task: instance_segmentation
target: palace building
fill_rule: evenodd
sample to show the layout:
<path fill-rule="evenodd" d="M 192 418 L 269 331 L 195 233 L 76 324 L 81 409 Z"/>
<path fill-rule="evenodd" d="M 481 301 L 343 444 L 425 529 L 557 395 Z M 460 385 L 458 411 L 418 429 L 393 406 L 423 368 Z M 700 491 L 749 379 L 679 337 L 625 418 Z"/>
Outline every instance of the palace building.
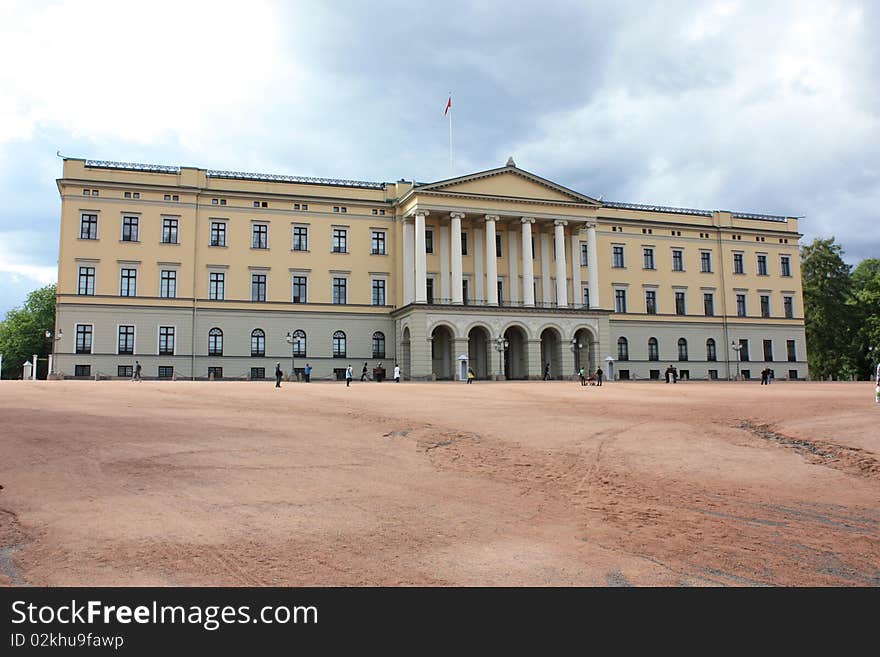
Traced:
<path fill-rule="evenodd" d="M 768 366 L 778 380 L 807 378 L 806 351 L 796 217 L 629 204 L 593 198 L 516 167 L 512 159 L 498 168 L 431 183 L 405 181 L 382 183 L 69 159 L 57 184 L 62 199 L 54 369 L 58 377 L 130 377 L 136 360 L 142 365 L 144 378 L 271 378 L 277 361 L 286 373 L 311 365 L 313 379 L 337 378 L 350 363 L 356 374 L 381 362 L 390 376 L 396 362 L 407 380 L 454 379 L 471 367 L 479 378 L 541 378 L 548 363 L 552 378 L 571 378 L 581 366 L 592 372 L 601 366 L 609 379 L 660 379 L 671 364 L 683 379 L 755 378 Z"/>

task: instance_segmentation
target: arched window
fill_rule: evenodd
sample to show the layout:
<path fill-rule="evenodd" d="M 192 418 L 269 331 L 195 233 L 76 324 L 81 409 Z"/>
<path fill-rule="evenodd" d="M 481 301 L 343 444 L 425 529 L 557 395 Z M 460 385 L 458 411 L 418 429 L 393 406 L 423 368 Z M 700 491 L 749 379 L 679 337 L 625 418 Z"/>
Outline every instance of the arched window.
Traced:
<path fill-rule="evenodd" d="M 306 333 L 302 330 L 295 330 L 293 333 L 293 357 L 306 357 L 307 353 L 307 338 Z"/>
<path fill-rule="evenodd" d="M 346 334 L 342 331 L 336 331 L 333 335 L 333 358 L 346 358 Z"/>
<path fill-rule="evenodd" d="M 384 333 L 378 331 L 373 333 L 372 338 L 372 358 L 385 358 L 385 337 Z"/>
<path fill-rule="evenodd" d="M 223 356 L 223 333 L 221 329 L 214 327 L 209 332 L 208 355 L 213 356 Z"/>
<path fill-rule="evenodd" d="M 659 361 L 659 350 L 658 341 L 655 337 L 651 337 L 648 342 L 648 359 L 651 361 Z"/>
<path fill-rule="evenodd" d="M 686 339 L 680 338 L 678 341 L 678 361 L 688 361 L 688 348 Z"/>
<path fill-rule="evenodd" d="M 715 339 L 709 338 L 706 343 L 707 357 L 707 361 L 717 361 L 716 346 Z"/>
<path fill-rule="evenodd" d="M 625 361 L 629 360 L 628 353 L 628 340 L 624 337 L 620 337 L 617 342 L 618 350 L 618 361 Z"/>
<path fill-rule="evenodd" d="M 261 329 L 256 329 L 252 331 L 251 338 L 251 357 L 265 357 L 265 332 Z"/>

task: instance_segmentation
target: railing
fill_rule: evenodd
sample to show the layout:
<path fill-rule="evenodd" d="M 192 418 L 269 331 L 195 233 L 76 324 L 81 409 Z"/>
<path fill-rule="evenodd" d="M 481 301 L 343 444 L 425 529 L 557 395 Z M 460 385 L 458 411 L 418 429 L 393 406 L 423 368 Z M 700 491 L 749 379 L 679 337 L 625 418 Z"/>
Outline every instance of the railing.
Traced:
<path fill-rule="evenodd" d="M 521 301 L 512 301 L 506 300 L 495 303 L 491 303 L 486 300 L 480 300 L 466 299 L 459 303 L 455 303 L 456 306 L 477 307 L 483 307 L 540 308 L 558 309 L 557 308 L 580 310 L 587 310 L 594 309 L 589 306 L 582 304 L 570 304 L 566 306 L 561 306 L 556 302 L 549 302 L 537 301 L 532 304 L 528 305 Z M 453 305 L 453 300 L 448 298 L 433 297 L 428 299 L 426 303 L 432 305 Z"/>

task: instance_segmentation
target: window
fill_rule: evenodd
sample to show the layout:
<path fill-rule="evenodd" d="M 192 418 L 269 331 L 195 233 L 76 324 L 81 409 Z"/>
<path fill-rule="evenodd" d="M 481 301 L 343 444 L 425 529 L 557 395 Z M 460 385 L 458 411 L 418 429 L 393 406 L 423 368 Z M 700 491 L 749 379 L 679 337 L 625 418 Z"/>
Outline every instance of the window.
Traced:
<path fill-rule="evenodd" d="M 793 318 L 793 296 L 783 296 L 784 312 L 784 316 L 789 319 Z"/>
<path fill-rule="evenodd" d="M 658 340 L 652 336 L 648 341 L 648 357 L 649 361 L 659 361 L 659 349 Z"/>
<path fill-rule="evenodd" d="M 252 273 L 251 278 L 251 300 L 254 302 L 265 302 L 267 294 L 267 278 L 266 274 L 262 274 Z"/>
<path fill-rule="evenodd" d="M 337 331 L 333 335 L 332 340 L 333 358 L 346 358 L 346 334 L 342 331 Z"/>
<path fill-rule="evenodd" d="M 645 247 L 643 250 L 643 268 L 652 270 L 655 269 L 654 254 L 654 248 Z"/>
<path fill-rule="evenodd" d="M 798 378 L 798 372 L 795 368 L 794 370 L 788 370 L 788 378 L 791 380 L 797 380 Z"/>
<path fill-rule="evenodd" d="M 162 270 L 160 276 L 160 297 L 165 298 L 176 298 L 176 270 Z"/>
<path fill-rule="evenodd" d="M 741 293 L 736 294 L 736 302 L 737 316 L 741 317 L 745 317 L 747 312 L 746 305 L 746 295 Z"/>
<path fill-rule="evenodd" d="M 629 360 L 628 349 L 628 340 L 624 337 L 620 337 L 617 342 L 618 352 L 618 360 L 623 361 Z"/>
<path fill-rule="evenodd" d="M 771 339 L 763 339 L 763 354 L 765 362 L 773 362 L 773 348 Z"/>
<path fill-rule="evenodd" d="M 426 302 L 430 304 L 434 303 L 434 279 L 430 277 L 426 279 Z"/>
<path fill-rule="evenodd" d="M 656 291 L 652 290 L 646 290 L 645 292 L 646 314 L 657 314 L 656 295 Z"/>
<path fill-rule="evenodd" d="M 292 250 L 297 251 L 308 251 L 308 226 L 293 226 L 293 239 Z"/>
<path fill-rule="evenodd" d="M 709 317 L 714 316 L 714 293 L 710 292 L 703 292 L 704 302 L 704 315 Z"/>
<path fill-rule="evenodd" d="M 462 256 L 468 256 L 468 248 L 467 233 L 462 231 L 461 236 L 461 246 L 462 246 L 461 250 Z"/>
<path fill-rule="evenodd" d="M 294 275 L 292 285 L 292 303 L 307 303 L 307 277 L 300 275 Z"/>
<path fill-rule="evenodd" d="M 158 378 L 163 379 L 168 379 L 173 378 L 173 366 L 158 366 Z"/>
<path fill-rule="evenodd" d="M 462 282 L 462 299 L 464 305 L 468 305 L 469 301 L 468 292 L 468 280 L 464 279 Z"/>
<path fill-rule="evenodd" d="M 122 241 L 138 242 L 138 230 L 139 216 L 123 216 L 122 237 Z"/>
<path fill-rule="evenodd" d="M 767 256 L 763 254 L 759 254 L 757 257 L 757 275 L 767 276 Z"/>
<path fill-rule="evenodd" d="M 709 380 L 717 380 L 718 378 L 718 370 L 716 369 L 712 369 L 708 370 L 708 376 Z"/>
<path fill-rule="evenodd" d="M 74 370 L 74 377 L 87 377 L 91 376 L 90 365 L 75 365 Z"/>
<path fill-rule="evenodd" d="M 716 341 L 712 338 L 708 338 L 706 342 L 706 348 L 707 358 L 706 356 L 707 361 L 717 361 Z"/>
<path fill-rule="evenodd" d="M 209 276 L 209 300 L 224 300 L 225 296 L 225 273 L 219 272 L 211 272 Z"/>
<path fill-rule="evenodd" d="M 133 378 L 133 366 L 129 365 L 119 365 L 117 368 L 117 377 L 124 378 Z"/>
<path fill-rule="evenodd" d="M 175 346 L 174 342 L 175 336 L 175 327 L 167 327 L 159 326 L 159 355 L 174 355 Z"/>
<path fill-rule="evenodd" d="M 502 238 L 500 234 L 496 234 L 495 239 L 496 258 L 502 258 Z"/>
<path fill-rule="evenodd" d="M 90 266 L 81 266 L 79 269 L 78 295 L 95 295 L 95 268 Z"/>
<path fill-rule="evenodd" d="M 91 354 L 92 352 L 93 325 L 79 324 L 76 327 L 76 354 Z"/>
<path fill-rule="evenodd" d="M 332 299 L 332 304 L 347 304 L 347 278 L 333 278 Z"/>
<path fill-rule="evenodd" d="M 586 309 L 590 307 L 590 303 L 589 288 L 584 286 L 583 291 L 583 305 Z"/>
<path fill-rule="evenodd" d="M 701 258 L 701 272 L 708 273 L 712 273 L 711 252 L 707 251 L 702 251 L 700 256 Z"/>
<path fill-rule="evenodd" d="M 503 306 L 503 299 L 504 301 L 503 292 L 503 282 L 500 278 L 497 282 L 497 286 L 498 304 Z"/>
<path fill-rule="evenodd" d="M 386 231 L 372 231 L 371 242 L 371 254 L 378 255 L 386 255 Z"/>
<path fill-rule="evenodd" d="M 295 330 L 293 333 L 293 346 L 292 348 L 294 357 L 305 357 L 307 354 L 307 338 L 306 333 L 302 330 Z"/>
<path fill-rule="evenodd" d="M 744 274 L 743 253 L 733 253 L 734 263 L 734 274 Z"/>
<path fill-rule="evenodd" d="M 226 222 L 211 222 L 210 246 L 221 247 L 226 247 Z"/>
<path fill-rule="evenodd" d="M 386 305 L 386 281 L 383 279 L 374 279 L 372 282 L 372 305 L 381 306 Z"/>
<path fill-rule="evenodd" d="M 580 242 L 580 265 L 586 267 L 584 266 L 588 266 L 588 244 L 584 242 Z"/>
<path fill-rule="evenodd" d="M 531 244 L 532 258 L 533 260 L 537 258 L 537 253 L 535 247 L 535 236 L 533 233 L 531 236 Z"/>
<path fill-rule="evenodd" d="M 251 367 L 250 370 L 250 380 L 258 380 L 265 379 L 265 367 Z"/>
<path fill-rule="evenodd" d="M 265 332 L 261 329 L 254 329 L 251 334 L 251 357 L 265 357 Z"/>
<path fill-rule="evenodd" d="M 433 229 L 425 229 L 425 249 L 427 254 L 434 254 L 433 241 Z"/>
<path fill-rule="evenodd" d="M 786 340 L 787 358 L 788 362 L 797 362 L 796 349 L 796 345 L 795 340 Z"/>
<path fill-rule="evenodd" d="M 208 356 L 223 356 L 223 334 L 221 329 L 215 327 L 210 330 L 208 336 Z"/>
<path fill-rule="evenodd" d="M 97 214 L 81 214 L 81 226 L 80 239 L 89 239 L 93 240 L 97 239 L 97 224 L 98 218 Z"/>
<path fill-rule="evenodd" d="M 252 248 L 259 249 L 268 249 L 268 225 L 264 224 L 252 224 Z"/>
<path fill-rule="evenodd" d="M 652 380 L 659 380 L 660 378 L 660 370 L 658 369 L 653 369 L 649 370 L 649 379 Z"/>
<path fill-rule="evenodd" d="M 135 329 L 133 325 L 122 325 L 118 327 L 118 349 L 117 353 L 121 355 L 125 354 L 132 355 L 134 354 L 134 335 Z"/>
<path fill-rule="evenodd" d="M 624 246 L 613 246 L 613 268 L 622 268 L 625 266 L 624 253 Z"/>
<path fill-rule="evenodd" d="M 218 380 L 223 378 L 223 367 L 212 366 L 207 368 L 207 375 L 209 379 Z"/>
<path fill-rule="evenodd" d="M 626 313 L 626 290 L 622 289 L 615 289 L 615 312 L 622 313 Z"/>
<path fill-rule="evenodd" d="M 781 266 L 781 276 L 787 277 L 791 276 L 790 256 L 781 256 L 780 262 Z"/>
<path fill-rule="evenodd" d="M 162 237 L 162 243 L 177 244 L 178 242 L 178 219 L 174 218 L 163 218 Z"/>
<path fill-rule="evenodd" d="M 771 314 L 770 309 L 770 295 L 760 295 L 760 299 L 761 315 L 762 318 L 769 318 Z"/>
<path fill-rule="evenodd" d="M 747 339 L 740 339 L 739 341 L 740 351 L 740 361 L 745 362 L 750 362 L 749 343 Z"/>
<path fill-rule="evenodd" d="M 673 249 L 672 254 L 672 266 L 673 271 L 684 271 L 683 251 L 680 249 Z"/>
<path fill-rule="evenodd" d="M 678 361 L 688 361 L 688 347 L 686 339 L 680 338 L 678 341 Z"/>
<path fill-rule="evenodd" d="M 675 291 L 675 309 L 676 315 L 686 315 L 686 300 L 684 291 Z"/>
<path fill-rule="evenodd" d="M 385 349 L 385 337 L 384 333 L 378 331 L 373 333 L 372 338 L 372 358 L 376 359 L 378 358 L 386 358 Z"/>
<path fill-rule="evenodd" d="M 337 253 L 347 253 L 347 229 L 341 228 L 334 228 L 332 235 L 332 252 Z"/>
<path fill-rule="evenodd" d="M 136 290 L 137 270 L 133 268 L 121 268 L 120 291 L 120 296 L 126 297 L 131 296 L 136 296 Z"/>

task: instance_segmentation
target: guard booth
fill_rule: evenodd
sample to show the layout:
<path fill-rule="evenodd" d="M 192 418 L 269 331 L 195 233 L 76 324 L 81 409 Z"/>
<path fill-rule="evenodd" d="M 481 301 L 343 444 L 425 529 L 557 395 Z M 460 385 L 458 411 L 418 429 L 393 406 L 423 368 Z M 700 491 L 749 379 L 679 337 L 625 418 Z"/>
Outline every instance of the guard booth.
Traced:
<path fill-rule="evenodd" d="M 23 373 L 22 380 L 29 380 L 33 378 L 33 365 L 30 361 L 26 361 L 23 365 Z"/>
<path fill-rule="evenodd" d="M 469 366 L 469 362 L 468 355 L 464 354 L 458 356 L 457 360 L 458 362 L 458 381 L 467 381 L 467 375 Z"/>
<path fill-rule="evenodd" d="M 607 356 L 605 359 L 606 364 L 605 375 L 604 379 L 607 381 L 615 381 L 616 374 L 615 367 L 615 363 L 613 357 Z"/>

